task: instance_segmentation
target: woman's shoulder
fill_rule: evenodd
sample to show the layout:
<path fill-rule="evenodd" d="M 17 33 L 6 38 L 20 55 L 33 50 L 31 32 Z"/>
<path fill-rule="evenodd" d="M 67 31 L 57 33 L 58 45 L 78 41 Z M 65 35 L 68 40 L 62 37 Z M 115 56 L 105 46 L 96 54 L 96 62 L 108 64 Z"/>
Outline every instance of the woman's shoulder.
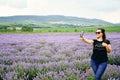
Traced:
<path fill-rule="evenodd" d="M 105 43 L 110 44 L 110 40 L 106 39 L 105 42 Z"/>
<path fill-rule="evenodd" d="M 93 39 L 93 43 L 94 45 L 97 41 L 97 39 Z"/>
<path fill-rule="evenodd" d="M 93 41 L 97 41 L 97 39 L 93 39 Z"/>
<path fill-rule="evenodd" d="M 97 40 L 98 39 L 93 39 L 93 42 L 102 42 Z"/>

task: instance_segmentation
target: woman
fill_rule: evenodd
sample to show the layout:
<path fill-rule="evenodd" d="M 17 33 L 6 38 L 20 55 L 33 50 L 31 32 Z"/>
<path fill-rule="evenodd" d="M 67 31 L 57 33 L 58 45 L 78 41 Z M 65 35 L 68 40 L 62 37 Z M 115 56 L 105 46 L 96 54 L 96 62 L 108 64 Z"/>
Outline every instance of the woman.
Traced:
<path fill-rule="evenodd" d="M 90 61 L 92 69 L 93 69 L 95 76 L 95 80 L 101 80 L 101 78 L 107 66 L 107 64 L 108 58 L 107 53 L 110 53 L 112 49 L 111 48 L 110 41 L 106 39 L 106 37 L 105 30 L 102 28 L 98 28 L 96 32 L 96 35 L 97 39 L 91 40 L 86 39 L 84 36 L 80 36 L 80 39 L 87 43 L 94 45 L 93 46 L 93 53 L 91 57 L 91 61 Z"/>

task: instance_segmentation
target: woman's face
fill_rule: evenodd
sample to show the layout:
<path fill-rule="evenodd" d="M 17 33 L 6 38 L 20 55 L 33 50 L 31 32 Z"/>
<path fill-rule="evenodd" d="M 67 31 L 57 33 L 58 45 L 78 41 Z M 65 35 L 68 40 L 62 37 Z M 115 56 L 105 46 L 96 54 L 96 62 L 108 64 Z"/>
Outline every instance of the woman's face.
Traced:
<path fill-rule="evenodd" d="M 97 30 L 96 32 L 96 36 L 97 38 L 101 38 L 103 34 L 101 31 L 102 30 Z"/>

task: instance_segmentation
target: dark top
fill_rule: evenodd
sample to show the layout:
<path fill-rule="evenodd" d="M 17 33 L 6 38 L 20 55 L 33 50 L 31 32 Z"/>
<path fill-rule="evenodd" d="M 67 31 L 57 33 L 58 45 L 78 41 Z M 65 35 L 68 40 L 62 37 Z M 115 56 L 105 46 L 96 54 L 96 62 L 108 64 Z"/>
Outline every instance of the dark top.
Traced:
<path fill-rule="evenodd" d="M 95 39 L 96 40 L 92 40 L 94 41 L 93 44 L 93 53 L 91 57 L 91 59 L 96 60 L 101 62 L 105 62 L 108 61 L 107 51 L 105 47 L 102 46 L 103 41 L 99 41 Z M 110 44 L 110 41 L 108 40 L 106 40 L 105 43 Z"/>

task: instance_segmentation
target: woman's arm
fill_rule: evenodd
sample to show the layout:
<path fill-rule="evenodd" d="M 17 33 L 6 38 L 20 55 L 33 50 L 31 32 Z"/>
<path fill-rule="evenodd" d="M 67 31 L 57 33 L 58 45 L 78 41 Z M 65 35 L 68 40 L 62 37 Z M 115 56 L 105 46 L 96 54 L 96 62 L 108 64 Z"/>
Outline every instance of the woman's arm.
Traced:
<path fill-rule="evenodd" d="M 93 44 L 93 40 L 89 40 L 87 39 L 83 36 L 81 36 L 80 39 L 85 42 L 89 44 Z"/>
<path fill-rule="evenodd" d="M 109 53 L 113 50 L 112 49 L 110 44 L 107 44 L 103 42 L 102 45 L 106 47 L 107 52 Z"/>

